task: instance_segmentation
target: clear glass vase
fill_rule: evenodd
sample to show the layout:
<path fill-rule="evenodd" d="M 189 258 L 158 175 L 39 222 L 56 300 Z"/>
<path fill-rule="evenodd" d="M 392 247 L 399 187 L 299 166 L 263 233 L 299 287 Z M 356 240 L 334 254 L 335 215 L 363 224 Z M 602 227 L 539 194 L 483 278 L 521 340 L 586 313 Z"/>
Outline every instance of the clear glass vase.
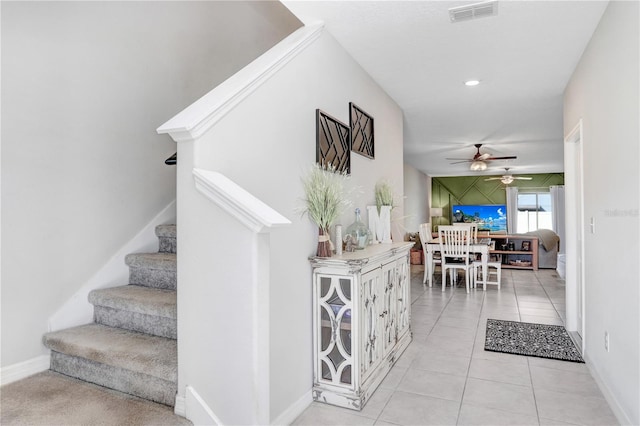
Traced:
<path fill-rule="evenodd" d="M 356 207 L 355 214 L 356 218 L 354 222 L 347 228 L 344 239 L 347 244 L 347 249 L 351 246 L 352 248 L 360 250 L 365 248 L 369 245 L 371 238 L 371 234 L 369 228 L 362 222 L 360 214 L 360 209 Z"/>

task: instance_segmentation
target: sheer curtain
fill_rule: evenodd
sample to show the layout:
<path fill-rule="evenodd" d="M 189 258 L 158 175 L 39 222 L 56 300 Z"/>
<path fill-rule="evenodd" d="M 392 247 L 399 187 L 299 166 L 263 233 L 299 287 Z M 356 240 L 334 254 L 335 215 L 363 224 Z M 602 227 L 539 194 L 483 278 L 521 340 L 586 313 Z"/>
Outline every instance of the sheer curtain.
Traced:
<path fill-rule="evenodd" d="M 517 205 L 518 201 L 518 187 L 506 187 L 507 219 L 507 234 L 517 233 L 517 223 L 518 209 Z"/>
<path fill-rule="evenodd" d="M 554 232 L 560 236 L 560 253 L 564 253 L 565 219 L 565 193 L 563 185 L 557 185 L 549 187 L 550 191 L 552 211 L 552 225 Z"/>

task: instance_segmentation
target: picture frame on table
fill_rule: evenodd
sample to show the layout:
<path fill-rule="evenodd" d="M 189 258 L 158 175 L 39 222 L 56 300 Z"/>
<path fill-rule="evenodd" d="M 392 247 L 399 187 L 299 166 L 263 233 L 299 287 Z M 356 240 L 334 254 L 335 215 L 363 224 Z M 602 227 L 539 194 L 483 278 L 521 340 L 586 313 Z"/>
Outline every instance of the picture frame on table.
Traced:
<path fill-rule="evenodd" d="M 531 241 L 527 240 L 523 241 L 522 242 L 521 247 L 521 251 L 531 251 Z"/>

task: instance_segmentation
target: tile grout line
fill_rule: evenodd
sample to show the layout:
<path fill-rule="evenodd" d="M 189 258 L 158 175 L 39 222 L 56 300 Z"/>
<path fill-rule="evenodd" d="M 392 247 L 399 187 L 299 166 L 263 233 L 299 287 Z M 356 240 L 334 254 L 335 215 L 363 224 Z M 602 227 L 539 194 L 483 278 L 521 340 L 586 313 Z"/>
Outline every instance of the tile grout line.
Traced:
<path fill-rule="evenodd" d="M 531 390 L 533 398 L 534 405 L 535 407 L 538 424 L 540 424 L 540 414 L 538 408 L 537 399 L 532 377 L 531 368 L 529 357 L 526 357 L 527 366 L 527 370 L 529 374 L 529 377 L 531 385 Z M 541 284 L 536 271 L 534 271 L 534 275 L 535 279 L 538 284 L 542 289 L 549 302 L 551 302 L 549 295 Z M 518 310 L 520 321 L 522 321 L 522 317 L 520 313 L 520 302 L 516 293 L 516 301 L 518 306 Z"/>
<path fill-rule="evenodd" d="M 460 421 L 460 417 L 462 409 L 465 394 L 469 377 L 470 372 L 471 364 L 474 358 L 473 354 L 475 347 L 475 342 L 478 332 L 480 325 L 483 309 L 485 303 L 486 297 L 486 291 L 483 291 L 482 301 L 476 325 L 476 331 L 474 337 L 474 343 L 472 347 L 471 353 L 471 357 L 470 357 L 464 384 L 457 415 L 456 421 L 456 425 L 458 425 Z"/>
<path fill-rule="evenodd" d="M 562 315 L 560 315 L 560 314 L 556 308 L 555 304 L 552 302 L 551 298 L 547 292 L 545 286 L 541 284 L 536 271 L 536 272 L 535 276 L 538 281 L 540 284 L 547 298 L 549 299 L 549 303 L 552 305 L 553 309 L 556 313 L 562 322 L 562 325 L 565 326 L 566 322 Z M 566 300 L 565 302 L 565 308 L 566 306 Z"/>
<path fill-rule="evenodd" d="M 538 422 L 539 425 L 540 423 L 540 415 L 537 402 L 536 394 L 533 382 L 530 361 L 528 356 L 527 359 L 527 369 L 529 373 L 529 377 L 530 381 L 534 404 L 536 410 L 536 414 Z"/>

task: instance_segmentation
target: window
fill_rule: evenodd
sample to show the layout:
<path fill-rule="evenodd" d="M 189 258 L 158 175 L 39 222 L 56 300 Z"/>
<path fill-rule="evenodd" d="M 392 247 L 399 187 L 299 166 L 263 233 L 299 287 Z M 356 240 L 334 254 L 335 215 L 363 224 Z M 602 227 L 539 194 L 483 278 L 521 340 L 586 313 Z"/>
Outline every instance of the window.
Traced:
<path fill-rule="evenodd" d="M 541 229 L 552 229 L 552 217 L 551 196 L 549 192 L 536 192 L 532 193 L 518 193 L 517 204 L 518 213 L 517 220 L 517 233 L 524 233 Z"/>

